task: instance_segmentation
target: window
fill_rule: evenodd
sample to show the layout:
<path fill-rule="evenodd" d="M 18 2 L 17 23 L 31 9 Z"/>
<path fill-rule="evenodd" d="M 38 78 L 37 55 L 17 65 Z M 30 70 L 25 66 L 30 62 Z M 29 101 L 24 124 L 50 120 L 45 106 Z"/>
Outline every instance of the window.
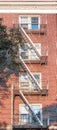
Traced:
<path fill-rule="evenodd" d="M 31 46 L 30 48 L 30 46 L 27 42 L 27 45 L 26 43 L 22 49 L 20 46 L 20 54 L 23 59 L 33 60 L 37 60 L 38 59 L 39 61 L 39 58 L 35 52 Z M 35 43 L 35 47 L 36 47 L 40 55 L 41 55 L 41 44 L 39 43 Z"/>
<path fill-rule="evenodd" d="M 39 18 L 37 17 L 32 17 L 31 20 L 31 29 L 34 30 L 38 30 L 40 26 L 39 25 Z"/>
<path fill-rule="evenodd" d="M 19 75 L 20 87 L 22 89 L 28 89 L 29 87 L 29 81 L 28 74 L 24 73 L 20 73 Z"/>
<path fill-rule="evenodd" d="M 24 59 L 28 59 L 29 49 L 28 50 L 28 45 L 24 45 L 23 47 L 20 47 L 20 51 L 19 49 L 21 57 Z"/>
<path fill-rule="evenodd" d="M 36 120 L 35 119 L 29 110 L 29 108 L 23 104 L 20 104 L 19 107 L 19 114 L 20 112 L 19 119 L 19 123 L 24 124 L 30 123 L 34 123 L 35 122 L 36 124 Z M 33 111 L 42 122 L 42 105 L 40 104 L 30 104 Z"/>
<path fill-rule="evenodd" d="M 36 73 L 34 74 L 33 74 L 38 83 L 39 83 L 39 84 L 41 88 L 41 73 L 37 73 L 39 74 Z M 32 81 L 31 84 L 32 88 L 36 89 L 36 85 L 34 81 Z"/>
<path fill-rule="evenodd" d="M 21 17 L 21 25 L 24 29 L 28 29 L 28 17 Z"/>
<path fill-rule="evenodd" d="M 32 105 L 31 106 L 31 107 L 34 112 L 41 121 L 42 121 L 42 106 L 38 104 L 34 105 L 36 104 Z M 32 122 L 36 121 L 35 120 L 33 116 L 32 118 Z"/>
<path fill-rule="evenodd" d="M 19 19 L 19 24 L 25 29 L 35 30 L 39 30 L 40 28 L 40 17 L 38 16 L 36 17 L 35 15 L 34 17 L 30 16 L 20 16 Z"/>
<path fill-rule="evenodd" d="M 28 123 L 29 121 L 29 117 L 27 109 L 26 111 L 26 106 L 22 104 L 22 105 L 19 106 L 20 115 L 19 116 L 19 123 L 24 124 Z"/>
<path fill-rule="evenodd" d="M 20 89 L 24 90 L 28 90 L 32 91 L 32 90 L 36 89 L 36 84 L 35 83 L 27 73 L 20 73 L 19 76 L 19 83 Z M 34 76 L 38 83 L 39 83 L 39 84 L 41 88 L 41 73 L 33 73 Z"/>

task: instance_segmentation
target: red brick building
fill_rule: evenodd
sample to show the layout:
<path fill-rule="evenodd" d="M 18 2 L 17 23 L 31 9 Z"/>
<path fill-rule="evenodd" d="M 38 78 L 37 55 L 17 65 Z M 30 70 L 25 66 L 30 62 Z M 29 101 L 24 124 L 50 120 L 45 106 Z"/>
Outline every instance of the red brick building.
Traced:
<path fill-rule="evenodd" d="M 0 89 L 0 129 L 7 130 L 16 129 L 37 129 L 41 130 L 41 129 L 45 130 L 49 129 L 53 130 L 57 129 L 57 15 L 55 12 L 54 14 L 40 13 L 35 12 L 33 13 L 27 13 L 23 12 L 25 13 L 0 13 L 0 18 L 3 18 L 3 24 L 8 26 L 9 27 L 13 26 L 14 23 L 15 25 L 19 24 L 21 33 L 25 44 L 23 48 L 20 47 L 20 51 L 19 49 L 20 55 L 20 61 L 22 66 L 18 76 L 16 74 L 12 74 L 6 83 L 5 81 L 1 80 L 1 75 L 3 76 L 0 71 L 0 84 L 1 82 Z"/>

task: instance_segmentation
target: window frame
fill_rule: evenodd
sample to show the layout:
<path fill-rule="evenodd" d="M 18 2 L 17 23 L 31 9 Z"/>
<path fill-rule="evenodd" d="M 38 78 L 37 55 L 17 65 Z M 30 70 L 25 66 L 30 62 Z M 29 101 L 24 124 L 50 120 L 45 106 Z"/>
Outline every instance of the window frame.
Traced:
<path fill-rule="evenodd" d="M 21 26 L 24 26 L 24 29 L 28 29 L 28 17 L 26 16 L 22 16 L 20 20 L 21 24 Z M 27 23 L 25 20 L 24 21 L 23 23 L 22 18 L 25 19 L 26 18 L 27 19 Z"/>
<path fill-rule="evenodd" d="M 20 15 L 19 18 L 19 23 L 20 25 L 24 23 L 21 23 L 21 19 L 23 16 L 23 18 L 27 17 L 28 19 L 28 23 L 27 21 L 28 28 L 26 29 L 35 31 L 40 30 L 40 19 L 40 15 Z M 39 28 L 37 29 L 32 29 L 31 22 L 31 18 L 33 17 L 38 18 L 38 23 L 39 27 L 38 25 Z"/>
<path fill-rule="evenodd" d="M 25 52 L 23 49 L 24 54 L 26 55 L 27 52 L 27 57 L 29 58 L 22 58 L 25 60 L 39 60 L 39 57 L 38 59 L 37 55 L 33 49 L 32 47 L 31 49 L 27 49 Z M 37 45 L 40 47 L 37 49 L 40 55 L 41 55 L 41 43 L 34 43 L 35 47 L 37 48 Z M 27 44 L 29 47 L 29 43 L 25 43 L 24 45 L 26 46 Z M 20 56 L 22 53 L 20 48 L 20 50 Z M 32 49 L 34 52 L 35 53 L 32 53 Z M 32 58 L 33 56 L 34 54 L 34 58 Z M 24 55 L 24 57 L 25 57 L 25 56 Z"/>
<path fill-rule="evenodd" d="M 31 29 L 34 30 L 39 30 L 40 28 L 40 17 L 34 16 L 32 17 L 31 18 Z M 37 22 L 38 20 L 37 24 L 36 23 L 32 23 L 32 18 L 37 18 L 38 19 Z M 37 29 L 33 28 L 35 29 L 32 29 L 32 25 L 38 25 L 37 26 Z"/>
<path fill-rule="evenodd" d="M 21 87 L 21 83 L 23 82 L 20 82 L 21 81 L 20 78 L 20 74 L 23 74 L 21 73 L 23 72 L 19 73 L 19 88 L 19 89 L 23 90 L 21 89 L 29 91 L 30 90 L 31 91 L 36 90 L 36 86 L 35 89 L 33 86 L 32 88 L 32 83 L 28 77 L 28 82 L 27 79 L 25 83 L 29 82 L 27 83 L 29 84 L 28 87 Z M 42 76 L 41 72 L 32 72 L 33 76 L 35 74 L 40 75 L 40 85 L 39 83 L 41 90 L 42 88 L 42 82 L 41 78 L 42 80 Z M 23 83 L 24 81 L 25 81 L 24 79 Z M 24 73 L 25 75 L 25 72 Z M 24 83 L 23 84 L 24 86 Z"/>
<path fill-rule="evenodd" d="M 41 103 L 37 104 L 39 103 L 34 104 L 36 103 L 32 104 L 30 104 L 31 108 L 33 106 L 37 107 L 35 106 L 40 106 L 40 117 L 41 123 L 43 121 L 42 108 L 42 104 Z M 27 105 L 23 104 L 19 104 L 19 121 L 20 121 L 21 110 L 20 112 L 21 109 L 20 108 L 21 106 L 25 107 Z M 28 110 L 27 113 L 27 115 L 31 116 L 30 117 L 30 123 L 32 123 L 32 119 L 31 114 Z M 22 124 L 23 123 L 21 123 L 21 124 Z M 19 123 L 20 123 L 20 122 L 19 122 Z"/>

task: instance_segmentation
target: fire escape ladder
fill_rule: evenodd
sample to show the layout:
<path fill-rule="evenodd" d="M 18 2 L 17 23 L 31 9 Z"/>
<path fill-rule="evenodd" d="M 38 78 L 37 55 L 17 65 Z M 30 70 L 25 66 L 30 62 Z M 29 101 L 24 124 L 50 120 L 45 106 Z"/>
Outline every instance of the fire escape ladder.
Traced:
<path fill-rule="evenodd" d="M 41 57 L 38 51 L 30 37 L 28 36 L 26 32 L 23 28 L 24 27 L 19 26 L 19 27 L 21 34 L 25 41 L 29 43 L 33 48 L 35 52 L 39 58 L 40 60 Z"/>
<path fill-rule="evenodd" d="M 30 111 L 37 122 L 40 123 L 41 126 L 43 126 L 42 122 L 40 120 L 36 114 L 34 112 L 31 107 L 29 103 L 25 97 L 21 90 L 19 92 L 21 97 L 23 100 L 25 104 L 29 109 L 29 111 Z"/>
<path fill-rule="evenodd" d="M 43 124 L 41 120 L 39 118 L 34 112 L 31 107 L 28 101 L 25 96 L 24 97 L 23 91 L 19 90 L 20 96 L 25 104 L 28 108 L 28 109 L 32 114 L 37 124 L 38 123 L 41 125 L 39 126 L 43 126 Z M 24 40 L 30 44 L 34 50 L 36 54 L 39 58 L 41 61 L 41 57 L 38 51 L 33 42 L 27 34 L 25 30 L 24 31 L 23 27 L 19 26 L 20 31 L 22 36 Z M 28 72 L 28 73 L 36 85 L 35 86 L 37 90 L 41 93 L 42 90 L 38 82 L 32 73 L 29 69 L 25 62 L 20 55 L 19 59 L 20 57 L 20 61 L 25 71 Z"/>
<path fill-rule="evenodd" d="M 29 74 L 34 81 L 36 85 L 36 89 L 40 92 L 41 92 L 41 89 L 39 84 L 29 69 L 22 58 L 20 56 L 20 60 L 24 68 Z"/>

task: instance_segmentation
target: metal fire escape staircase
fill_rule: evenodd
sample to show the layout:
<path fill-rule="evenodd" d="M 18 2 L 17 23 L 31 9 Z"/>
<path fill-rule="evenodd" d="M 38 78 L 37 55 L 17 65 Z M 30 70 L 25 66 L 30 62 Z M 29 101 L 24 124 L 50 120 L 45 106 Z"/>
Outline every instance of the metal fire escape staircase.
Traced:
<path fill-rule="evenodd" d="M 34 112 L 31 107 L 29 103 L 25 97 L 23 93 L 23 91 L 19 90 L 20 95 L 22 99 L 25 104 L 29 109 L 29 110 L 32 114 L 34 118 L 36 121 L 37 122 L 41 125 L 39 126 L 43 126 L 43 125 L 41 121 L 38 117 Z M 20 26 L 20 30 L 21 34 L 25 41 L 29 43 L 33 48 L 35 52 L 39 58 L 40 60 L 40 56 L 35 46 L 32 41 L 26 33 L 24 29 Z M 24 61 L 21 56 L 19 57 L 24 69 L 27 71 L 33 80 L 35 82 L 37 91 L 41 92 L 41 89 L 39 84 L 29 69 Z"/>
<path fill-rule="evenodd" d="M 20 90 L 19 92 L 21 97 L 26 105 L 33 116 L 37 123 L 38 122 L 42 127 L 43 125 L 42 123 L 36 114 L 34 112 L 31 107 L 29 103 L 25 97 L 22 91 Z"/>
<path fill-rule="evenodd" d="M 29 69 L 22 58 L 20 56 L 20 60 L 23 65 L 23 67 L 29 74 L 34 81 L 36 85 L 37 90 L 40 92 L 41 92 L 41 89 L 39 84 Z"/>
<path fill-rule="evenodd" d="M 20 26 L 19 26 L 21 34 L 24 40 L 30 44 L 33 48 L 35 52 L 39 58 L 40 59 L 41 58 L 40 54 L 39 54 L 37 49 L 36 48 L 34 44 L 30 38 L 27 34 L 25 30 Z"/>

